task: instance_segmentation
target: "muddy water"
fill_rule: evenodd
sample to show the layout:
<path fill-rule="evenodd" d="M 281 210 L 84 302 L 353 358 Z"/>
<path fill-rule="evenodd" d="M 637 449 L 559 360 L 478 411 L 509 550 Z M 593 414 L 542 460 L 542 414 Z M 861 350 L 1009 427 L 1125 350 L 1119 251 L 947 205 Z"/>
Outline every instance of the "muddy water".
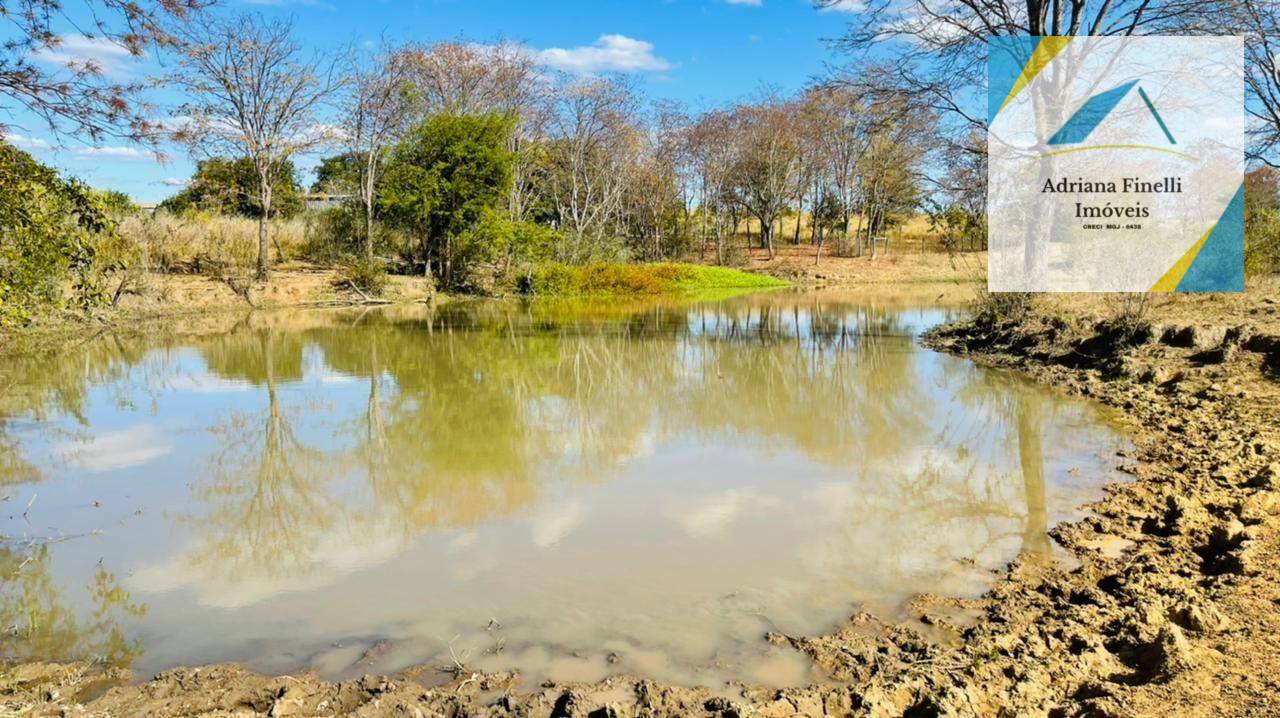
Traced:
<path fill-rule="evenodd" d="M 996 568 L 1020 552 L 1051 555 L 1046 529 L 1098 494 L 1124 441 L 1095 406 L 1056 397 L 1018 378 L 919 348 L 914 336 L 952 311 L 925 301 L 866 295 L 776 293 L 705 302 L 459 303 L 433 310 L 327 311 L 257 314 L 204 327 L 200 334 L 144 340 L 100 337 L 54 355 L 6 360 L 0 367 L 0 492 L 1 649 L 24 659 L 97 658 L 131 665 L 141 678 L 171 666 L 236 661 L 267 672 L 313 667 L 330 678 L 393 671 L 412 665 L 520 670 L 531 679 L 591 680 L 615 671 L 712 686 L 730 677 L 788 686 L 813 680 L 805 660 L 761 641 L 765 631 L 818 634 L 860 608 L 892 615 L 918 592 L 977 595 Z"/>

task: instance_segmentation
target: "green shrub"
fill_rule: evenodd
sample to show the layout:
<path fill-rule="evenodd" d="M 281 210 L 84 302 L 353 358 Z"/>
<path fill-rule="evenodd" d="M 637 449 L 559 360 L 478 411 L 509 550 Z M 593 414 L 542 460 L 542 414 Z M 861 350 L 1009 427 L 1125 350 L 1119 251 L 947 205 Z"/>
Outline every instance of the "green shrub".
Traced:
<path fill-rule="evenodd" d="M 435 115 L 412 127 L 390 154 L 378 199 L 380 212 L 390 224 L 416 240 L 417 262 L 425 262 L 445 289 L 465 289 L 468 283 L 468 267 L 483 259 L 484 247 L 474 240 L 471 230 L 506 199 L 512 180 L 513 153 L 507 148 L 515 125 L 510 117 L 497 114 L 477 115 Z"/>
<path fill-rule="evenodd" d="M 562 235 L 554 230 L 530 221 L 513 221 L 501 212 L 490 210 L 484 213 L 477 224 L 465 231 L 455 243 L 455 270 L 463 279 L 461 283 L 473 286 L 483 282 L 478 275 L 482 274 L 481 265 L 487 266 L 496 282 L 510 286 L 519 282 L 519 277 L 527 277 L 533 266 L 550 259 Z"/>
<path fill-rule="evenodd" d="M 385 266 L 379 259 L 370 259 L 361 254 L 347 260 L 342 266 L 340 274 L 340 283 L 344 283 L 354 288 L 359 292 L 372 296 L 380 296 L 386 289 L 388 282 Z"/>
<path fill-rule="evenodd" d="M 306 228 L 306 238 L 301 251 L 302 256 L 313 261 L 327 263 L 340 261 L 343 257 L 357 252 L 363 221 L 360 209 L 352 204 L 343 204 L 307 214 L 305 218 Z"/>
<path fill-rule="evenodd" d="M 74 272 L 72 285 L 73 291 L 72 297 L 78 309 L 89 310 L 96 306 L 106 305 L 115 306 L 125 294 L 139 292 L 145 279 L 147 266 L 142 246 L 115 231 L 95 233 L 89 236 L 90 249 L 89 260 Z"/>
<path fill-rule="evenodd" d="M 259 179 L 252 161 L 246 157 L 231 159 L 216 157 L 200 161 L 190 184 L 183 190 L 160 203 L 159 208 L 176 215 L 182 215 L 192 210 L 199 210 L 219 214 L 255 218 L 261 217 L 262 211 L 259 201 Z M 302 190 L 297 181 L 295 168 L 290 160 L 282 160 L 277 173 L 278 179 L 274 188 L 271 211 L 272 218 L 286 219 L 297 215 L 305 209 Z"/>
<path fill-rule="evenodd" d="M 83 276 L 93 268 L 95 245 L 115 236 L 115 225 L 88 188 L 77 181 L 60 179 L 55 171 L 41 164 L 29 155 L 0 141 L 0 325 L 24 324 L 41 311 L 55 308 L 61 304 L 62 283 L 74 274 Z"/>
<path fill-rule="evenodd" d="M 126 193 L 115 190 L 100 190 L 96 189 L 91 191 L 92 195 L 108 216 L 118 220 L 136 214 L 140 209 Z"/>

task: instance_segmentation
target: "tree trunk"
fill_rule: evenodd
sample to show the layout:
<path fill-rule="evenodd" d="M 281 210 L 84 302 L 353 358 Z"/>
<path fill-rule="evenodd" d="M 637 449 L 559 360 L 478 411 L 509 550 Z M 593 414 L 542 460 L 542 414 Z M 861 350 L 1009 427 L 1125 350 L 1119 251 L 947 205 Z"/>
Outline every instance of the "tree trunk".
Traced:
<path fill-rule="evenodd" d="M 793 245 L 799 245 L 800 243 L 801 226 L 803 218 L 804 202 L 804 195 L 802 194 L 798 199 L 796 223 L 793 238 Z"/>
<path fill-rule="evenodd" d="M 365 219 L 365 231 L 364 246 L 365 256 L 367 260 L 372 261 L 374 256 L 373 245 L 373 216 L 372 203 L 369 198 L 366 198 L 365 207 L 366 214 Z"/>
<path fill-rule="evenodd" d="M 444 265 L 442 276 L 445 288 L 451 288 L 453 285 L 452 249 L 451 236 L 446 235 L 445 240 L 444 255 L 443 259 Z"/>
<path fill-rule="evenodd" d="M 364 253 L 367 260 L 372 261 L 374 255 L 373 248 L 373 232 L 374 222 L 373 218 L 374 198 L 374 176 L 371 170 L 366 169 L 365 185 L 362 189 L 362 196 L 365 212 Z"/>
<path fill-rule="evenodd" d="M 261 213 L 259 218 L 258 235 L 257 280 L 267 282 L 269 278 L 268 273 L 269 269 L 268 224 L 268 219 L 271 207 L 271 193 L 268 189 L 261 195 Z"/>

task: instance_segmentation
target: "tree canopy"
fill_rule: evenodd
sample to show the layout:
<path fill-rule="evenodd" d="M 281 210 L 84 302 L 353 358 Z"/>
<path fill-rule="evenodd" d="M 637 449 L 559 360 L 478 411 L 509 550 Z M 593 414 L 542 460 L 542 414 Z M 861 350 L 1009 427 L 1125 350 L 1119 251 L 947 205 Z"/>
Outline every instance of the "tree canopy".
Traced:
<path fill-rule="evenodd" d="M 160 204 L 160 208 L 176 214 L 196 210 L 253 218 L 262 217 L 262 211 L 258 188 L 259 176 L 252 161 L 247 158 L 232 159 L 216 157 L 199 162 L 194 176 L 189 186 Z M 286 218 L 298 214 L 305 207 L 293 162 L 286 159 L 272 175 L 278 178 L 271 210 L 272 216 Z"/>
<path fill-rule="evenodd" d="M 507 145 L 513 130 L 512 118 L 490 113 L 483 115 L 436 115 L 414 126 L 402 142 L 393 149 L 387 169 L 379 202 L 389 221 L 417 239 L 420 247 L 420 259 L 447 287 L 455 280 L 452 244 L 468 229 L 506 198 L 511 185 L 513 156 Z"/>
<path fill-rule="evenodd" d="M 42 57 L 57 54 L 70 43 L 93 44 L 140 59 L 149 49 L 170 49 L 180 44 L 174 32 L 210 4 L 210 0 L 84 0 L 68 2 L 61 0 L 22 0 L 18 2 L 0 1 L 0 25 L 4 39 L 0 46 L 0 96 L 5 100 L 2 109 L 9 113 L 21 106 L 39 118 L 57 135 L 73 135 L 95 142 L 109 135 L 139 141 L 153 140 L 157 128 L 152 108 L 143 97 L 149 83 L 138 79 L 123 80 L 109 76 L 99 62 L 91 59 L 70 59 L 60 64 L 40 62 Z M 62 34 L 68 27 L 80 30 L 80 35 Z"/>
<path fill-rule="evenodd" d="M 0 245 L 0 325 L 23 323 L 40 307 L 58 306 L 61 299 L 61 283 L 68 274 L 87 267 L 94 261 L 96 235 L 114 234 L 115 227 L 95 192 L 80 182 L 61 178 L 56 171 L 38 162 L 28 154 L 0 141 Z"/>

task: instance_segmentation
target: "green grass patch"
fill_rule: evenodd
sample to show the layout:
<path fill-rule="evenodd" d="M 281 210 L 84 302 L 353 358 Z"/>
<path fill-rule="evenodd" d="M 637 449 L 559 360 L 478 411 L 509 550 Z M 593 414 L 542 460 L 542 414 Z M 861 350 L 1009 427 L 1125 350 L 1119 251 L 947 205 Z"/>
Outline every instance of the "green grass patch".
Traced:
<path fill-rule="evenodd" d="M 732 290 L 767 289 L 788 286 L 786 282 L 775 278 L 724 267 L 675 263 L 645 264 L 602 263 L 585 265 L 543 264 L 533 270 L 525 288 L 528 293 L 545 296 L 621 295 L 682 293 L 687 294 Z"/>

